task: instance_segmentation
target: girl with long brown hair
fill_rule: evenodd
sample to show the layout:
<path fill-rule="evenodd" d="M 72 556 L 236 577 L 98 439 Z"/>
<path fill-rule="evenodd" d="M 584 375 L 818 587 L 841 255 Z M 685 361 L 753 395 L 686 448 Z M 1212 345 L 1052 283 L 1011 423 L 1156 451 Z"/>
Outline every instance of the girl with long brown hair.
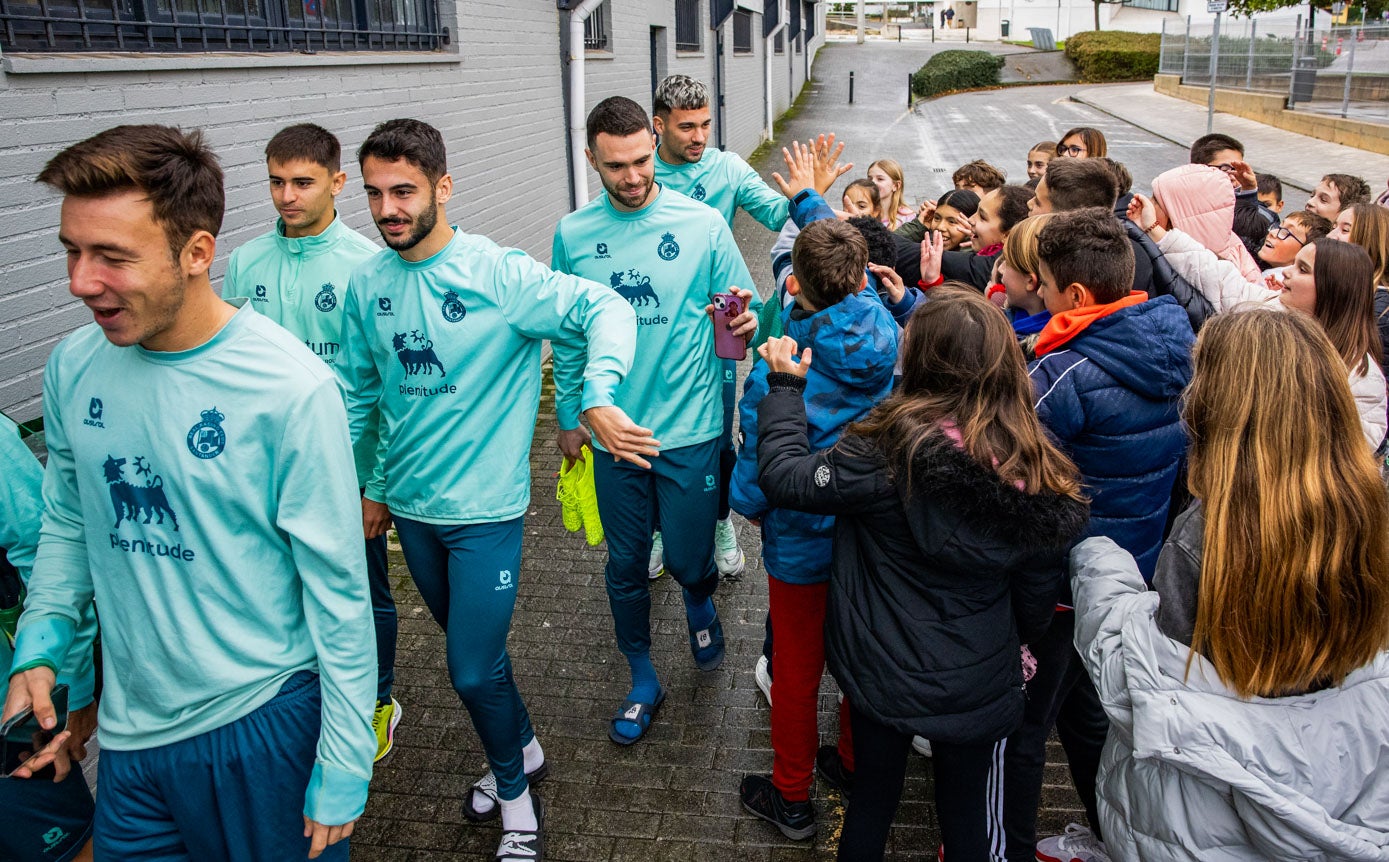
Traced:
<path fill-rule="evenodd" d="M 1356 204 L 1341 213 L 1338 221 L 1350 218 L 1350 227 L 1347 238 L 1350 242 L 1366 250 L 1372 262 L 1374 291 L 1373 308 L 1374 321 L 1380 340 L 1382 367 L 1389 358 L 1389 210 L 1376 204 Z"/>
<path fill-rule="evenodd" d="M 1033 409 L 1033 391 L 1013 331 L 1000 311 L 972 289 L 945 286 L 910 319 L 901 346 L 902 381 L 897 391 L 827 451 L 810 452 L 801 390 L 810 352 L 796 361 L 795 342 L 772 338 L 761 350 L 769 365 L 770 392 L 759 405 L 759 484 L 772 505 L 837 516 L 825 631 L 828 664 L 849 704 L 855 752 L 852 796 L 839 846 L 839 860 L 880 860 L 902 789 L 907 754 L 914 734 L 932 741 L 941 834 L 953 862 L 982 862 L 989 858 L 988 775 L 1004 739 L 1022 719 L 1023 699 L 1019 646 L 1047 629 L 1059 590 L 1064 552 L 1085 527 L 1088 512 L 1075 465 L 1049 441 Z"/>
<path fill-rule="evenodd" d="M 1191 434 L 1189 483 L 1196 502 L 1178 518 L 1159 560 L 1153 593 L 1146 591 L 1132 558 L 1106 539 L 1087 539 L 1071 555 L 1077 618 L 1076 643 L 1110 716 L 1111 730 L 1099 779 L 1099 808 L 1106 844 L 1115 859 L 1134 860 L 1383 860 L 1389 855 L 1389 783 L 1389 625 L 1389 507 L 1374 458 L 1363 442 L 1342 359 L 1322 328 L 1306 316 L 1260 309 L 1212 319 L 1200 334 L 1183 414 Z"/>

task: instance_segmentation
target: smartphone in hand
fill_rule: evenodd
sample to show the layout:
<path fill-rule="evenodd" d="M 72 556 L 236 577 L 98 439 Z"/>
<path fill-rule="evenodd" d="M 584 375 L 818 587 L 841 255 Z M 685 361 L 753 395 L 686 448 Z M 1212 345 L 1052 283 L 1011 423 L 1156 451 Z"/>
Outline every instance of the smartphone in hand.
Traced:
<path fill-rule="evenodd" d="M 719 293 L 712 296 L 714 326 L 715 330 L 715 353 L 720 359 L 743 360 L 746 355 L 747 342 L 740 336 L 733 333 L 729 324 L 746 310 L 743 299 L 735 293 Z"/>
<path fill-rule="evenodd" d="M 57 721 L 53 730 L 46 730 L 41 727 L 31 707 L 18 713 L 0 727 L 0 777 L 8 776 L 34 755 L 50 743 L 54 737 L 65 729 L 68 716 L 68 685 L 59 683 L 52 690 L 50 696 L 55 710 Z"/>

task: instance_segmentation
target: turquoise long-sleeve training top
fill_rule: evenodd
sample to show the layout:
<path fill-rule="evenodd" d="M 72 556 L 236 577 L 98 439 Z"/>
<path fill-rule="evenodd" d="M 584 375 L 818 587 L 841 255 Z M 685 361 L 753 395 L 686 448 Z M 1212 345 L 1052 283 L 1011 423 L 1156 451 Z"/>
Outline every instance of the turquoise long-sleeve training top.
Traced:
<path fill-rule="evenodd" d="M 17 425 L 0 414 L 0 547 L 25 584 L 29 581 L 41 527 L 43 468 L 20 438 Z M 72 645 L 58 668 L 58 682 L 69 685 L 69 710 L 78 710 L 91 704 L 94 690 L 93 644 L 97 628 L 94 610 L 90 605 L 83 612 Z M 0 705 L 7 694 L 14 647 L 9 637 L 0 637 Z"/>
<path fill-rule="evenodd" d="M 332 223 L 318 236 L 294 238 L 285 236 L 283 220 L 278 220 L 275 229 L 245 243 L 232 252 L 222 288 L 223 298 L 247 297 L 252 308 L 289 330 L 329 365 L 335 364 L 341 348 L 345 292 L 352 270 L 379 252 L 381 247 L 347 226 L 336 213 Z M 368 423 L 368 432 L 353 444 L 359 486 L 366 484 L 377 458 L 378 437 L 375 423 Z"/>
<path fill-rule="evenodd" d="M 572 344 L 589 355 L 587 365 L 575 372 L 585 407 L 610 405 L 633 360 L 635 317 L 627 303 L 603 285 L 552 271 L 520 251 L 500 247 L 487 238 L 456 231 L 444 249 L 424 261 L 412 262 L 387 249 L 354 272 L 348 289 L 343 355 L 335 367 L 343 379 L 353 437 L 361 434 L 371 410 L 380 405 L 383 455 L 366 487 L 366 497 L 386 504 L 393 513 L 434 525 L 499 522 L 521 515 L 528 506 L 531 480 L 529 456 L 540 395 L 542 340 Z"/>
<path fill-rule="evenodd" d="M 45 478 L 43 527 L 15 649 L 14 669 L 60 663 L 75 635 L 82 609 L 96 599 L 102 628 L 105 683 L 99 714 L 103 747 L 132 751 L 166 745 L 227 725 L 265 703 L 299 670 L 317 671 L 322 685 L 322 728 L 303 813 L 322 824 L 342 824 L 362 814 L 376 747 L 371 723 L 377 668 L 357 491 L 341 391 L 333 372 L 287 331 L 243 305 L 215 336 L 190 351 L 160 352 L 111 345 L 94 323 L 63 340 L 49 359 L 43 384 L 48 462 Z"/>
<path fill-rule="evenodd" d="M 662 160 L 658 153 L 655 159 L 655 179 L 664 186 L 716 209 L 731 228 L 737 208 L 741 207 L 760 223 L 772 231 L 780 231 L 789 217 L 789 200 L 778 191 L 769 187 L 756 172 L 736 153 L 706 147 L 699 162 L 673 165 Z"/>
<path fill-rule="evenodd" d="M 606 284 L 637 312 L 636 359 L 630 374 L 616 391 L 616 403 L 639 425 L 650 429 L 664 449 L 704 443 L 721 435 L 723 426 L 722 361 L 714 355 L 714 323 L 704 311 L 713 296 L 734 286 L 753 291 L 752 310 L 760 310 L 761 302 L 729 228 L 717 211 L 662 186 L 653 201 L 633 213 L 616 209 L 606 193 L 560 221 L 553 242 L 552 267 Z M 557 413 L 561 429 L 577 428 L 581 411 L 590 405 L 580 402 L 578 382 L 584 355 L 574 344 L 553 344 Z"/>

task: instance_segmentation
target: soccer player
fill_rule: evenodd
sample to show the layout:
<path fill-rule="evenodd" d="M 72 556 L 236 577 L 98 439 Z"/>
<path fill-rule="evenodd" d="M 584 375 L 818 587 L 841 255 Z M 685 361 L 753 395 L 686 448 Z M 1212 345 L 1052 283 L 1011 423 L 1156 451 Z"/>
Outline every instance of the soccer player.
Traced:
<path fill-rule="evenodd" d="M 342 357 L 336 367 L 344 381 L 354 439 L 369 429 L 373 409 L 381 409 L 381 458 L 367 484 L 363 506 L 366 534 L 371 535 L 393 518 L 410 572 L 433 616 L 445 631 L 450 681 L 469 712 L 492 769 L 471 788 L 463 812 L 472 821 L 502 817 L 503 835 L 497 859 L 535 859 L 543 854 L 543 804 L 529 789 L 548 769 L 514 679 L 506 644 L 520 574 L 523 522 L 530 491 L 529 453 L 540 395 L 542 339 L 568 344 L 589 357 L 577 374 L 584 412 L 600 441 L 614 454 L 637 459 L 656 452 L 650 432 L 636 427 L 616 405 L 614 395 L 632 363 L 636 316 L 619 295 L 601 285 L 551 271 L 525 254 L 451 227 L 444 210 L 453 188 L 440 131 L 419 120 L 399 119 L 379 124 L 357 150 L 372 216 L 388 248 L 354 271 L 347 293 Z"/>
<path fill-rule="evenodd" d="M 105 673 L 100 712 L 102 749 L 94 837 L 96 858 L 291 859 L 348 857 L 347 839 L 365 804 L 375 748 L 370 725 L 374 664 L 369 599 L 345 411 L 336 377 L 301 341 L 247 306 L 220 300 L 208 280 L 224 210 L 223 173 L 200 133 L 148 125 L 116 127 L 66 149 L 48 162 L 38 179 L 63 193 L 59 239 L 66 250 L 71 293 L 91 309 L 95 321 L 60 342 L 44 371 L 44 415 L 48 452 L 42 532 L 17 636 L 5 717 L 32 705 L 39 720 L 52 728 L 54 676 L 92 599 L 100 609 Z M 57 739 L 18 773 L 26 777 L 59 755 Z"/>
<path fill-rule="evenodd" d="M 281 129 L 265 147 L 271 199 L 279 215 L 275 228 L 236 249 L 231 255 L 222 290 L 223 298 L 246 297 L 251 307 L 288 329 L 330 366 L 337 362 L 343 322 L 343 298 L 352 269 L 381 250 L 375 243 L 348 227 L 338 215 L 334 204 L 346 181 L 339 141 L 332 133 L 314 124 L 298 124 Z M 376 635 L 377 683 L 373 725 L 377 741 L 377 762 L 390 752 L 402 711 L 392 694 L 398 618 L 388 579 L 386 534 L 384 530 L 364 542 Z M 375 463 L 377 439 L 375 423 L 369 422 L 362 439 L 353 445 L 359 487 L 364 485 Z"/>
<path fill-rule="evenodd" d="M 610 739 L 628 745 L 643 737 L 666 694 L 650 658 L 650 597 L 647 566 L 657 505 L 664 524 L 665 561 L 683 589 L 691 651 L 700 670 L 716 669 L 724 657 L 724 636 L 712 599 L 718 580 L 713 557 L 713 532 L 718 513 L 719 442 L 724 423 L 721 393 L 722 361 L 714 355 L 714 326 L 706 315 L 714 293 L 736 292 L 748 309 L 730 323 L 735 334 L 751 340 L 760 303 L 729 227 L 717 212 L 655 183 L 655 142 L 644 109 L 629 99 L 614 96 L 599 103 L 587 117 L 587 159 L 599 174 L 606 193 L 560 220 L 553 243 L 553 268 L 606 283 L 637 311 L 636 362 L 628 379 L 616 391 L 616 403 L 651 429 L 662 448 L 659 459 L 629 463 L 596 452 L 593 465 L 599 509 L 608 544 L 606 582 L 619 649 L 629 662 L 633 688 L 610 724 Z M 574 459 L 589 436 L 579 422 L 578 364 L 581 358 L 569 344 L 554 345 L 554 368 L 561 451 Z"/>

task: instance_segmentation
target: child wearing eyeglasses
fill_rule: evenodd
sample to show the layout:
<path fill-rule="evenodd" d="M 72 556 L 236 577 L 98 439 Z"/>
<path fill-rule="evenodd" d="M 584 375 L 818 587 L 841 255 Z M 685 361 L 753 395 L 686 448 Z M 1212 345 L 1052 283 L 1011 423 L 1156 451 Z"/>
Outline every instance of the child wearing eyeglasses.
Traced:
<path fill-rule="evenodd" d="M 1330 234 L 1333 228 L 1332 223 L 1323 217 L 1307 211 L 1296 211 L 1288 215 L 1281 225 L 1270 226 L 1263 244 L 1257 253 L 1258 259 L 1272 267 L 1264 272 L 1265 284 L 1273 289 L 1279 289 L 1283 280 L 1284 270 L 1293 263 L 1298 252 L 1306 245 Z"/>

